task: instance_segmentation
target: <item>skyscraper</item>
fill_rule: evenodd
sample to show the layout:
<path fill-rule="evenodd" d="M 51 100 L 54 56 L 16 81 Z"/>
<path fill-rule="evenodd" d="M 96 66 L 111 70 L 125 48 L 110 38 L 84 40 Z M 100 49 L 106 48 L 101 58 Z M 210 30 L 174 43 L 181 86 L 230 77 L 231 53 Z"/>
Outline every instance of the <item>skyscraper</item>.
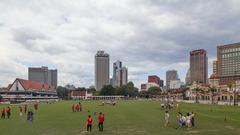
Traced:
<path fill-rule="evenodd" d="M 48 67 L 41 66 L 43 67 L 29 67 L 28 70 L 28 80 L 34 81 L 37 82 L 44 83 L 57 87 L 57 69 L 51 70 L 48 69 Z"/>
<path fill-rule="evenodd" d="M 191 85 L 191 78 L 190 73 L 190 69 L 188 69 L 185 79 L 185 84 L 187 85 Z"/>
<path fill-rule="evenodd" d="M 176 70 L 168 70 L 166 73 L 166 85 L 168 90 L 170 87 L 170 81 L 173 80 L 177 80 L 178 79 L 178 75 Z"/>
<path fill-rule="evenodd" d="M 95 84 L 96 90 L 101 90 L 104 85 L 108 85 L 109 83 L 109 54 L 108 54 L 103 51 L 98 51 L 96 55 L 95 56 Z"/>
<path fill-rule="evenodd" d="M 160 80 L 160 87 L 163 88 L 164 86 L 164 80 Z"/>
<path fill-rule="evenodd" d="M 214 60 L 213 63 L 213 73 L 216 74 L 217 74 L 218 68 L 218 64 L 217 60 Z"/>
<path fill-rule="evenodd" d="M 237 80 L 240 80 L 240 43 L 233 43 L 235 44 L 231 44 L 219 46 L 217 48 L 217 74 L 220 79 L 220 83 L 223 84 L 231 83 Z"/>
<path fill-rule="evenodd" d="M 119 86 L 126 85 L 128 81 L 128 69 L 125 67 L 121 68 L 116 70 L 116 82 L 115 86 Z"/>
<path fill-rule="evenodd" d="M 208 83 L 208 64 L 207 51 L 203 49 L 198 49 L 200 50 L 194 50 L 190 52 L 190 71 L 191 85 L 194 82 L 206 84 Z"/>
<path fill-rule="evenodd" d="M 112 85 L 115 85 L 113 86 L 117 85 L 118 81 L 117 83 L 117 71 L 122 68 L 122 62 L 118 60 L 117 61 L 113 63 L 113 74 L 112 81 Z"/>

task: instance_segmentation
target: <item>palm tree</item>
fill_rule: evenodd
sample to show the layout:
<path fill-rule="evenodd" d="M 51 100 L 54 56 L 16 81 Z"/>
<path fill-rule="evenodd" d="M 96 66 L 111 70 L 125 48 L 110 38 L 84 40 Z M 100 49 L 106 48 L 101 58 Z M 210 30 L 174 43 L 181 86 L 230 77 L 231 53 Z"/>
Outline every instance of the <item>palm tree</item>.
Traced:
<path fill-rule="evenodd" d="M 213 86 L 214 87 L 209 87 L 208 92 L 210 92 L 212 97 L 211 96 L 212 100 L 212 105 L 214 102 L 214 98 L 215 94 L 217 91 L 217 89 Z"/>

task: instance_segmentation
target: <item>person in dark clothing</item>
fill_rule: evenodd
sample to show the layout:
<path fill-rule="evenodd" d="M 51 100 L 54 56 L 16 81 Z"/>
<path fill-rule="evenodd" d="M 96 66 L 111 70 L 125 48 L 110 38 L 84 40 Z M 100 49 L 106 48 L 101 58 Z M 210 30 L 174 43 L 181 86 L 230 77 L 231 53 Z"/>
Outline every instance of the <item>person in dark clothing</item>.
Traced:
<path fill-rule="evenodd" d="M 31 111 L 28 111 L 27 115 L 27 119 L 29 122 L 33 122 L 33 117 L 34 113 L 30 110 Z"/>

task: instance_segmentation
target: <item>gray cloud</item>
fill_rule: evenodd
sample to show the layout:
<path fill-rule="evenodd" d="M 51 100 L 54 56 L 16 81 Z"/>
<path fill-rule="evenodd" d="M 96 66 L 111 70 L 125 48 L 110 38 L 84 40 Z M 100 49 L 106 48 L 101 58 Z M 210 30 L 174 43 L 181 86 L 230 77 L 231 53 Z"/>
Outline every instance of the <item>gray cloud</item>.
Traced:
<path fill-rule="evenodd" d="M 135 81 L 138 85 L 146 80 L 145 76 L 150 73 L 160 70 L 165 70 L 175 68 L 181 70 L 180 78 L 184 78 L 187 69 L 189 50 L 202 48 L 206 49 L 211 60 L 216 58 L 216 46 L 218 45 L 239 42 L 240 22 L 238 19 L 240 17 L 239 0 L 222 0 L 221 2 L 217 0 L 206 1 L 198 0 L 195 1 L 187 0 L 183 2 L 179 0 L 141 0 L 105 1 L 76 1 L 72 0 L 68 1 L 64 0 L 42 1 L 34 0 L 28 3 L 21 1 L 13 1 L 1 1 L 0 8 L 1 25 L 0 40 L 1 41 L 0 50 L 4 51 L 0 56 L 9 58 L 13 63 L 4 62 L 7 64 L 12 64 L 19 67 L 20 62 L 22 67 L 48 65 L 52 67 L 58 68 L 60 84 L 73 83 L 80 86 L 88 86 L 94 84 L 94 56 L 97 50 L 101 49 L 110 54 L 111 63 L 120 58 L 129 70 L 130 80 Z M 11 77 L 7 76 L 8 70 L 0 70 L 0 72 L 7 75 L 0 80 L 0 85 Z M 20 71 L 19 75 L 23 76 L 23 71 Z M 163 73 L 159 76 L 165 76 Z"/>

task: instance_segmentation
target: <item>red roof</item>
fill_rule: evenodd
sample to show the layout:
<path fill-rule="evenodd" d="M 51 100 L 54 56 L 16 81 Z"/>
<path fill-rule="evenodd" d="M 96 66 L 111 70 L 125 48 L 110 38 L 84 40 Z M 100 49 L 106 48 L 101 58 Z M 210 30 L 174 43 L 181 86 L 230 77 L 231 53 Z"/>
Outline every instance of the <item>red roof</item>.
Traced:
<path fill-rule="evenodd" d="M 210 79 L 218 79 L 218 77 L 216 73 L 213 73 L 210 77 Z"/>
<path fill-rule="evenodd" d="M 32 90 L 39 91 L 43 90 L 48 91 L 56 91 L 56 90 L 55 86 L 50 85 L 41 83 L 28 80 L 24 80 L 24 79 L 17 78 L 16 81 L 18 80 L 25 90 Z"/>
<path fill-rule="evenodd" d="M 70 96 L 86 96 L 86 91 L 82 91 L 74 90 L 73 91 L 72 90 L 70 94 L 72 95 Z"/>

